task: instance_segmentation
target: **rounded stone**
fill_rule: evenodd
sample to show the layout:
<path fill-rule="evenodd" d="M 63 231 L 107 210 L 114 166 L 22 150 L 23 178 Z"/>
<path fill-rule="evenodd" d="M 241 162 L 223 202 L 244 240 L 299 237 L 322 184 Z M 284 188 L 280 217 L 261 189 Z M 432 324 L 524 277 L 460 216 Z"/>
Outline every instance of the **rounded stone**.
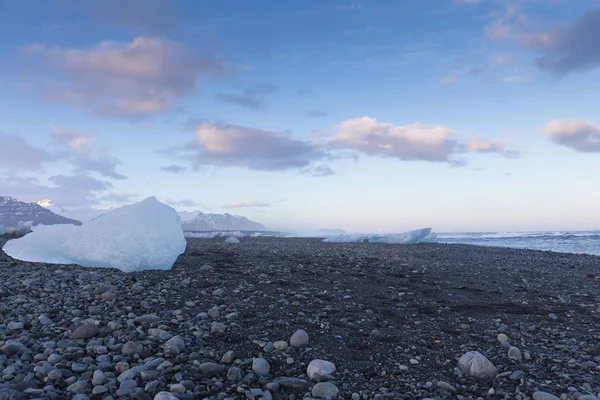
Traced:
<path fill-rule="evenodd" d="M 534 400 L 560 400 L 560 398 L 549 393 L 540 391 L 538 391 L 533 393 L 532 398 Z"/>
<path fill-rule="evenodd" d="M 252 366 L 252 370 L 257 374 L 261 376 L 268 376 L 270 372 L 270 366 L 268 362 L 268 361 L 263 358 L 255 358 L 253 361 Z"/>
<path fill-rule="evenodd" d="M 297 330 L 291 337 L 289 342 L 292 347 L 298 348 L 307 345 L 309 341 L 309 336 L 307 332 L 303 330 Z"/>
<path fill-rule="evenodd" d="M 276 350 L 283 351 L 287 349 L 288 347 L 288 343 L 285 341 L 277 341 L 273 343 Z"/>
<path fill-rule="evenodd" d="M 331 375 L 336 371 L 336 367 L 334 363 L 328 361 L 316 359 L 310 362 L 307 368 L 307 374 L 310 378 L 314 380 L 317 376 L 321 377 Z"/>
<path fill-rule="evenodd" d="M 90 339 L 98 334 L 99 330 L 95 324 L 89 324 L 89 323 L 80 326 L 74 330 L 71 336 L 72 339 L 81 339 L 85 340 Z"/>
<path fill-rule="evenodd" d="M 498 334 L 497 339 L 500 344 L 507 342 L 509 339 L 507 335 L 503 333 L 499 333 L 501 334 Z"/>
<path fill-rule="evenodd" d="M 338 395 L 339 389 L 335 385 L 330 382 L 321 382 L 314 385 L 312 389 L 312 394 L 314 397 L 321 398 L 329 397 L 334 398 Z"/>

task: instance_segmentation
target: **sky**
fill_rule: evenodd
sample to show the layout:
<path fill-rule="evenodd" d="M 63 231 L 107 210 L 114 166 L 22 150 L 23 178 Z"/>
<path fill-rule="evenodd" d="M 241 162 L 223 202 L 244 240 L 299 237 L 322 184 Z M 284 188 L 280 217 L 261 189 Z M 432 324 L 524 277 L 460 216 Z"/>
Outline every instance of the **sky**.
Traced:
<path fill-rule="evenodd" d="M 153 196 L 179 210 L 239 214 L 275 229 L 300 230 L 338 228 L 353 232 L 396 232 L 428 226 L 439 232 L 600 229 L 600 0 L 352 0 L 254 1 L 114 0 L 81 2 L 73 0 L 32 1 L 0 0 L 0 193 L 26 201 L 48 199 L 66 209 L 115 207 Z"/>

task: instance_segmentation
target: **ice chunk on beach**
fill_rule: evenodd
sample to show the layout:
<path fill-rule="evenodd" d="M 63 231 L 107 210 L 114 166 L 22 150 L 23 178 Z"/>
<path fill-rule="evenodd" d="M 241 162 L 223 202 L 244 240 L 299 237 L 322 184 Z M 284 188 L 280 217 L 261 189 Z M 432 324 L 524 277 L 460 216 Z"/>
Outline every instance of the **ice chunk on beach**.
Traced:
<path fill-rule="evenodd" d="M 410 244 L 426 242 L 435 242 L 437 239 L 434 233 L 431 232 L 431 228 L 426 228 L 422 229 L 416 230 L 398 234 L 374 235 L 370 234 L 346 234 L 328 237 L 323 242 L 338 243 L 361 243 L 367 241 L 371 243 L 400 244 Z"/>
<path fill-rule="evenodd" d="M 81 226 L 69 225 L 33 226 L 33 232 L 19 239 L 12 240 L 6 243 L 3 249 L 9 256 L 23 261 L 65 264 L 78 264 L 85 267 L 96 267 L 117 268 L 125 272 L 131 272 L 150 269 L 171 269 L 178 256 L 185 251 L 186 243 L 177 213 L 170 207 L 161 203 L 153 196 L 140 202 L 113 210 Z"/>
<path fill-rule="evenodd" d="M 6 229 L 4 225 L 0 225 L 0 236 L 5 235 L 6 233 Z"/>
<path fill-rule="evenodd" d="M 234 236 L 230 236 L 225 239 L 225 243 L 232 244 L 237 244 L 241 242 Z"/>

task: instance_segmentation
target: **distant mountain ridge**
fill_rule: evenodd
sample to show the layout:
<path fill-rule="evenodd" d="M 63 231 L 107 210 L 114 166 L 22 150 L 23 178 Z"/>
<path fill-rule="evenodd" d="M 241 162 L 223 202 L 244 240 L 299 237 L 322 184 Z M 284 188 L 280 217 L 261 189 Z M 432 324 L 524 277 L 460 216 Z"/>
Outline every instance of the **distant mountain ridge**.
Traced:
<path fill-rule="evenodd" d="M 50 210 L 43 207 L 37 203 L 33 202 L 26 202 L 20 201 L 9 196 L 0 196 L 0 225 L 8 227 L 17 226 L 19 221 L 25 222 L 32 221 L 34 226 L 41 224 L 47 225 L 66 224 L 81 225 L 80 221 L 64 217 L 56 214 Z"/>
<path fill-rule="evenodd" d="M 206 214 L 199 211 L 193 212 L 180 212 L 178 213 L 181 219 L 182 227 L 183 231 L 225 231 L 229 230 L 244 231 L 263 231 L 267 230 L 265 226 L 260 223 L 252 221 L 247 218 L 242 216 L 232 215 L 227 213 L 223 214 Z"/>

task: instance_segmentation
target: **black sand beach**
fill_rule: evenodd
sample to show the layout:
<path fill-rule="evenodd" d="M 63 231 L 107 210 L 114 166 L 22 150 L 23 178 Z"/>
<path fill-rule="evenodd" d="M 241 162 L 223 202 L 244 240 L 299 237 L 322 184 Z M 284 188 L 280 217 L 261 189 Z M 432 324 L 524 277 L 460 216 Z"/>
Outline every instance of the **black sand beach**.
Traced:
<path fill-rule="evenodd" d="M 187 249 L 171 271 L 147 271 L 128 275 L 119 271 L 21 262 L 0 254 L 0 398 L 88 399 L 148 399 L 165 390 L 178 398 L 242 399 L 251 398 L 299 399 L 311 395 L 316 379 L 332 382 L 319 388 L 345 399 L 423 399 L 427 398 L 494 399 L 528 399 L 538 390 L 568 399 L 593 399 L 600 391 L 600 257 L 536 251 L 435 244 L 406 245 L 326 244 L 317 239 L 241 238 L 241 244 L 227 245 L 220 239 L 188 239 Z M 497 367 L 498 376 L 488 379 L 470 378 L 457 368 L 459 357 L 472 350 L 482 353 Z M 313 379 L 306 376 L 307 365 L 314 359 L 332 361 L 338 370 L 330 376 Z M 309 344 L 282 350 L 296 330 L 307 331 Z M 263 377 L 252 371 L 253 358 L 263 356 L 271 370 Z M 518 347 L 521 359 L 508 359 L 509 346 Z M 99 329 L 87 326 L 70 336 L 78 326 L 92 323 Z M 509 340 L 501 345 L 497 335 L 505 334 Z"/>

